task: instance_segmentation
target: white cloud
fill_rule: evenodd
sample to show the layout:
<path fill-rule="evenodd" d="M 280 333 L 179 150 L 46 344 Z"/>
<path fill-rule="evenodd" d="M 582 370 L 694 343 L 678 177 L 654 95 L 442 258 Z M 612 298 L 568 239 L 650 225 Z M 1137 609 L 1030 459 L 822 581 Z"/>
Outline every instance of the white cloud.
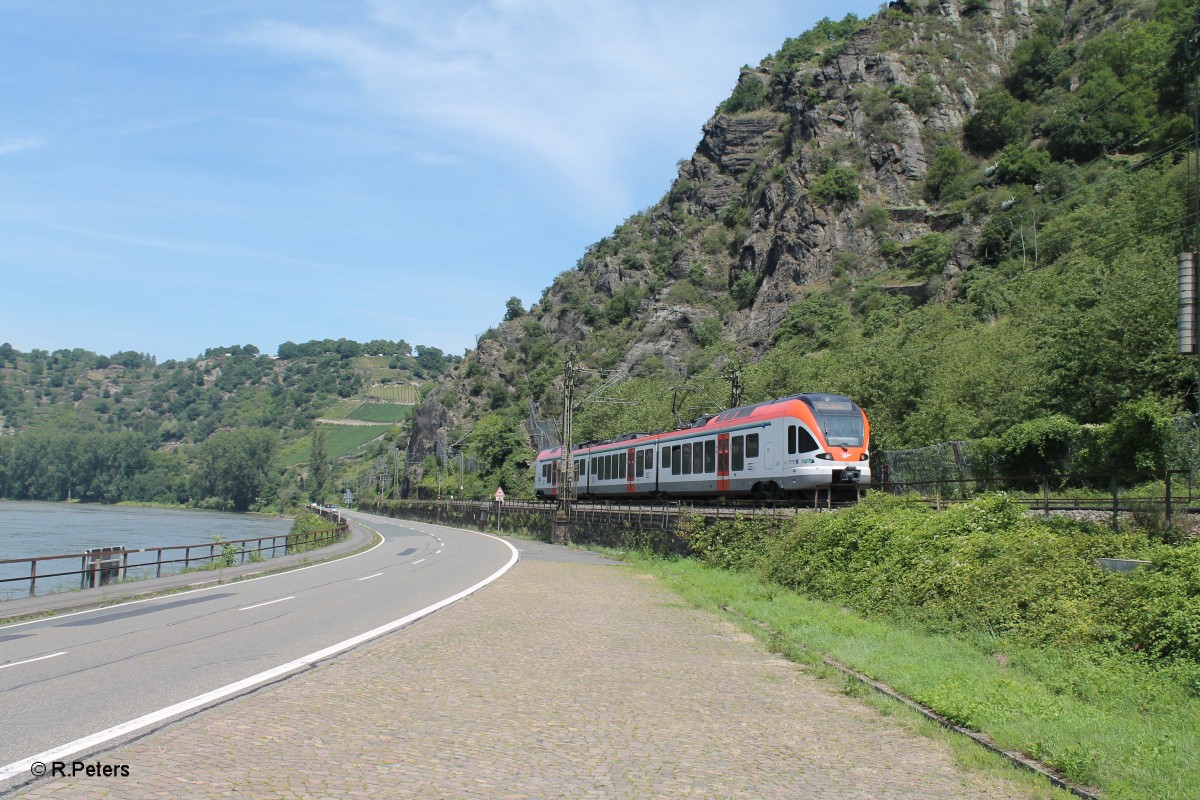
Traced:
<path fill-rule="evenodd" d="M 44 142 L 40 139 L 35 137 L 18 137 L 16 138 L 0 138 L 0 155 L 6 155 L 36 149 L 44 146 Z"/>
<path fill-rule="evenodd" d="M 631 162 L 632 154 L 653 138 L 659 143 L 688 132 L 675 157 L 686 155 L 699 136 L 699 126 L 736 79 L 736 69 L 745 61 L 755 62 L 791 32 L 782 29 L 779 8 L 746 8 L 732 16 L 725 4 L 699 2 L 654 4 L 591 0 L 479 0 L 462 5 L 425 5 L 375 0 L 364 18 L 335 27 L 318 27 L 282 20 L 268 21 L 243 30 L 235 37 L 238 42 L 326 67 L 312 72 L 314 81 L 333 65 L 374 113 L 387 115 L 408 131 L 522 169 L 545 164 L 576 197 L 590 198 L 593 211 L 608 215 L 629 207 L 629 185 L 638 170 Z M 764 35 L 773 43 L 760 52 L 744 53 L 748 41 Z"/>

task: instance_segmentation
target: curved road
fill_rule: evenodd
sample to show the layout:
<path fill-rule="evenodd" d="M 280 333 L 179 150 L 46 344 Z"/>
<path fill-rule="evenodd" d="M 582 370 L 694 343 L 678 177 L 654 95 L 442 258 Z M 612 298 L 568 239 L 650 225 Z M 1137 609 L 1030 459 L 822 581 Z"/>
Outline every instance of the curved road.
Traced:
<path fill-rule="evenodd" d="M 12 779 L 28 778 L 31 760 L 72 760 L 90 749 L 301 670 L 369 638 L 404 625 L 498 578 L 518 559 L 516 550 L 500 539 L 462 530 L 441 527 L 431 536 L 407 528 L 403 522 L 358 514 L 346 515 L 383 535 L 381 544 L 355 556 L 264 577 L 83 612 L 0 627 L 0 791 Z"/>

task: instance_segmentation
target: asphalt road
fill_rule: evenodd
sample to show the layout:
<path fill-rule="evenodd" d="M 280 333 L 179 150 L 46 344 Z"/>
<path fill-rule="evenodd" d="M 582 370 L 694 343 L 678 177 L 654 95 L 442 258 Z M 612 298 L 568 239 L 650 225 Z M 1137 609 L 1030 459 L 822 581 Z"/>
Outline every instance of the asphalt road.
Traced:
<path fill-rule="evenodd" d="M 0 627 L 0 790 L 9 779 L 28 778 L 31 759 L 65 758 L 148 730 L 171 718 L 298 672 L 357 643 L 356 637 L 404 626 L 409 616 L 475 588 L 506 570 L 517 558 L 516 550 L 501 540 L 466 531 L 350 514 L 384 536 L 382 544 L 354 556 L 280 574 L 120 605 Z"/>

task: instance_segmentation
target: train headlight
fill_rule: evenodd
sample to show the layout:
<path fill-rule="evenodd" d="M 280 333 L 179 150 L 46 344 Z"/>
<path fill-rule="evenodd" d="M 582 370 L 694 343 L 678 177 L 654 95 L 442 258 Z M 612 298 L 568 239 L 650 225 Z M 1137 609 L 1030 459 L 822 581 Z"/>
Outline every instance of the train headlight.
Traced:
<path fill-rule="evenodd" d="M 864 452 L 860 457 L 859 461 L 868 461 L 869 457 L 868 453 Z"/>
<path fill-rule="evenodd" d="M 833 454 L 828 453 L 818 453 L 815 457 L 819 459 L 830 461 L 834 460 Z"/>

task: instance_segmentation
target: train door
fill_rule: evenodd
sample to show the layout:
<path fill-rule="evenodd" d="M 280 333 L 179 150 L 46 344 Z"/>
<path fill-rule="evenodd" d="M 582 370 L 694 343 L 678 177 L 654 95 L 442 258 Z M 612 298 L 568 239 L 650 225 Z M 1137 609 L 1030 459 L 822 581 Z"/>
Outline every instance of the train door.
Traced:
<path fill-rule="evenodd" d="M 725 492 L 729 490 L 730 484 L 729 470 L 730 462 L 730 457 L 729 434 L 723 433 L 718 435 L 717 444 L 717 488 L 718 492 Z"/>
<path fill-rule="evenodd" d="M 635 480 L 635 458 L 636 448 L 627 448 L 626 490 L 628 494 L 636 491 Z"/>

